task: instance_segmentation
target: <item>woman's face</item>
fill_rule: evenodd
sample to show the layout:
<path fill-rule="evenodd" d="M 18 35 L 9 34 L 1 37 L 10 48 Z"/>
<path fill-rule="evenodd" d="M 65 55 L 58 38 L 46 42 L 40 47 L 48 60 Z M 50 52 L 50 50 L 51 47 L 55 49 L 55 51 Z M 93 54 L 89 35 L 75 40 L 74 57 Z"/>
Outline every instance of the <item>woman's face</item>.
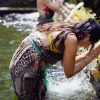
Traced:
<path fill-rule="evenodd" d="M 91 42 L 89 40 L 90 36 L 88 34 L 85 38 L 79 41 L 79 47 L 88 48 L 91 44 Z"/>

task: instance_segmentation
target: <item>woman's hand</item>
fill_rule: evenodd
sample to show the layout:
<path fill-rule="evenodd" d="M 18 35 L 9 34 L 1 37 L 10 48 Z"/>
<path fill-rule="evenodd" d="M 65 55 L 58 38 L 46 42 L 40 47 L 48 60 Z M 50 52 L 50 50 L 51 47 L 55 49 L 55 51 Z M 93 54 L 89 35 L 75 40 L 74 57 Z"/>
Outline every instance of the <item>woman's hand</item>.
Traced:
<path fill-rule="evenodd" d="M 89 54 L 88 52 L 87 56 L 90 56 L 94 58 L 98 57 L 100 53 L 100 42 L 96 43 L 93 47 L 90 48 Z"/>

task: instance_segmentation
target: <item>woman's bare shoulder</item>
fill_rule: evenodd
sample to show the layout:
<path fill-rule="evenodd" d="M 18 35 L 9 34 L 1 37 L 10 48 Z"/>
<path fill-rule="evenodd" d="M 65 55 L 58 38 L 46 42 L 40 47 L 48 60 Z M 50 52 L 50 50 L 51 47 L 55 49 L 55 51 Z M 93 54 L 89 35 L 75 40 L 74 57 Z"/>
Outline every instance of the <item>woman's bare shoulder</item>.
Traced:
<path fill-rule="evenodd" d="M 70 33 L 70 35 L 69 33 L 64 43 L 65 45 L 69 44 L 67 45 L 77 45 L 78 40 L 77 39 L 74 33 Z"/>

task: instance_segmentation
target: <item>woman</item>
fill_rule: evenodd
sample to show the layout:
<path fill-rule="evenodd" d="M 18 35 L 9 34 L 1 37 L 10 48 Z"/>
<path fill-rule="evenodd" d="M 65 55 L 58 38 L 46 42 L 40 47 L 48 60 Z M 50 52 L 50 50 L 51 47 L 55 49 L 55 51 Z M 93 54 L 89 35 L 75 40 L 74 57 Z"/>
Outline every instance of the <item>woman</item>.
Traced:
<path fill-rule="evenodd" d="M 51 64 L 55 64 L 57 61 L 61 61 L 64 68 L 64 70 L 65 76 L 69 78 L 73 76 L 80 71 L 95 58 L 100 54 L 100 44 L 96 46 L 94 46 L 96 42 L 98 42 L 100 39 L 100 25 L 93 19 L 89 19 L 78 23 L 62 23 L 58 24 L 54 23 L 48 24 L 48 27 L 47 24 L 45 24 L 40 27 L 38 27 L 37 31 L 32 34 L 31 34 L 24 39 L 16 51 L 12 58 L 10 65 L 10 70 L 12 77 L 13 80 L 15 93 L 16 93 L 19 99 L 20 100 L 45 100 L 46 85 L 45 82 L 45 71 L 48 64 L 53 65 Z M 76 57 L 77 53 L 77 49 L 80 47 L 82 47 L 86 48 L 90 46 L 91 44 L 91 49 L 85 54 Z"/>
<path fill-rule="evenodd" d="M 38 19 L 39 20 L 39 24 L 45 24 L 43 23 L 53 22 L 53 20 L 54 12 L 57 11 L 55 12 L 59 11 L 61 5 L 59 1 L 60 0 L 37 0 L 37 7 L 40 15 Z"/>

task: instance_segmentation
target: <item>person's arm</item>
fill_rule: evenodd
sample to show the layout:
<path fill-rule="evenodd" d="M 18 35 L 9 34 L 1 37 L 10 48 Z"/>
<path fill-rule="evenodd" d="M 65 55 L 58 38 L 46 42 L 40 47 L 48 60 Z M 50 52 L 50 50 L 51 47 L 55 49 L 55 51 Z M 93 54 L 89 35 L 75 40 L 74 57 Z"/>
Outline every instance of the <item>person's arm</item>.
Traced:
<path fill-rule="evenodd" d="M 74 37 L 70 37 L 66 39 L 68 40 L 65 41 L 65 49 L 63 58 L 62 63 L 62 64 L 64 68 L 64 70 L 66 77 L 70 78 L 71 77 L 82 70 L 86 65 L 87 65 L 95 58 L 100 54 L 100 45 L 99 45 L 93 49 L 91 51 L 88 55 L 86 53 L 86 56 L 82 57 L 80 61 L 81 62 L 79 62 L 75 64 L 75 58 L 77 50 L 77 41 Z"/>
<path fill-rule="evenodd" d="M 96 46 L 92 49 L 91 48 L 91 52 L 87 53 L 83 58 L 82 60 L 81 58 L 81 61 L 75 64 L 75 68 L 74 73 L 75 74 L 81 71 L 84 67 L 90 63 L 92 62 L 90 61 L 92 61 L 97 57 L 99 56 L 100 52 L 100 44 Z"/>
<path fill-rule="evenodd" d="M 59 10 L 61 5 L 59 0 L 55 0 L 55 2 L 54 2 L 50 0 L 43 0 L 44 5 L 48 7 L 49 8 L 54 11 L 58 11 Z"/>
<path fill-rule="evenodd" d="M 77 52 L 77 48 L 78 42 L 77 44 L 77 39 L 74 35 L 70 35 L 70 37 L 68 34 L 67 38 L 64 43 L 65 47 L 64 53 L 63 57 L 62 64 L 64 68 L 64 70 L 65 76 L 69 78 L 70 77 L 74 75 L 75 65 L 75 59 Z"/>
<path fill-rule="evenodd" d="M 91 55 L 91 52 L 94 50 L 98 49 L 99 47 L 100 42 L 96 43 L 96 45 L 90 47 L 92 48 L 88 48 L 90 49 L 85 52 L 77 56 L 75 62 L 76 63 L 80 62 L 81 60 L 86 59 L 87 56 Z"/>

